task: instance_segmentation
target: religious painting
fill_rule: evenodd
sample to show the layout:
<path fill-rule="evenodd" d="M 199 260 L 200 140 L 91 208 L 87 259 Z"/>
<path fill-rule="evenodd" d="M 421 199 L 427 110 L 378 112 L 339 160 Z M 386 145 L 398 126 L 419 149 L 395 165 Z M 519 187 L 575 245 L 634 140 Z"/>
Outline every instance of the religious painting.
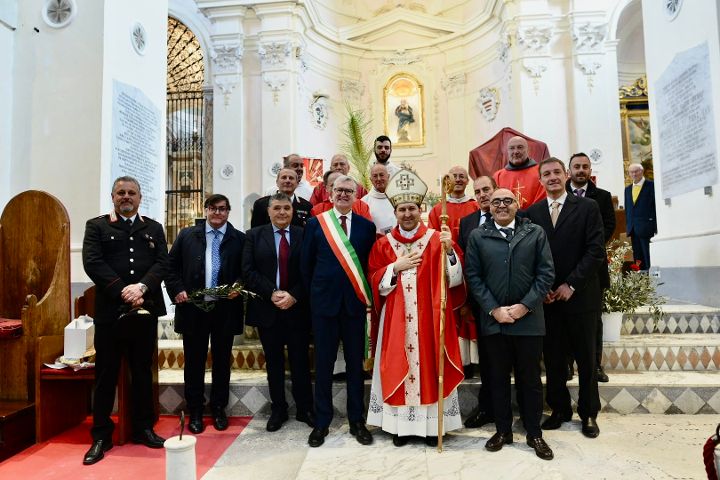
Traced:
<path fill-rule="evenodd" d="M 321 159 L 308 158 L 304 157 L 303 159 L 304 167 L 304 172 L 305 178 L 309 183 L 310 185 L 315 186 L 322 183 L 324 170 L 323 167 L 323 160 Z"/>
<path fill-rule="evenodd" d="M 423 87 L 417 79 L 408 73 L 400 73 L 389 79 L 384 89 L 384 117 L 385 133 L 391 140 L 394 148 L 398 148 L 410 146 L 423 146 L 425 142 L 424 109 L 424 100 Z"/>
<path fill-rule="evenodd" d="M 639 79 L 631 87 L 624 87 L 620 89 L 620 104 L 622 140 L 623 149 L 625 182 L 626 185 L 631 183 L 627 170 L 630 164 L 637 163 L 643 165 L 645 178 L 653 180 L 653 160 L 651 140 L 650 121 L 648 106 L 646 81 L 644 77 Z"/>

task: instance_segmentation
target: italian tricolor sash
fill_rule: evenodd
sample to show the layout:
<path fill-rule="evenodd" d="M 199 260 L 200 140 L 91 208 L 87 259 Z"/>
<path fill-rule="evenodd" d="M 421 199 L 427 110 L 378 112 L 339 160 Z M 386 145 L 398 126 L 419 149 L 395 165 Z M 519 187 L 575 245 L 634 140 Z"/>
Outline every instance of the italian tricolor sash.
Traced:
<path fill-rule="evenodd" d="M 317 217 L 321 227 L 330 246 L 350 281 L 359 300 L 369 307 L 372 306 L 372 294 L 368 283 L 363 273 L 362 266 L 354 249 L 347 236 L 341 227 L 338 219 L 332 209 L 321 214 Z"/>
<path fill-rule="evenodd" d="M 342 267 L 354 290 L 359 300 L 365 304 L 367 309 L 367 317 L 369 317 L 372 304 L 372 292 L 368 283 L 363 273 L 363 269 L 356 252 L 348 237 L 342 229 L 339 220 L 332 209 L 321 214 L 317 217 L 321 228 L 335 256 Z M 370 320 L 366 317 L 365 335 L 365 357 L 367 360 L 370 356 L 370 345 L 369 338 Z"/>

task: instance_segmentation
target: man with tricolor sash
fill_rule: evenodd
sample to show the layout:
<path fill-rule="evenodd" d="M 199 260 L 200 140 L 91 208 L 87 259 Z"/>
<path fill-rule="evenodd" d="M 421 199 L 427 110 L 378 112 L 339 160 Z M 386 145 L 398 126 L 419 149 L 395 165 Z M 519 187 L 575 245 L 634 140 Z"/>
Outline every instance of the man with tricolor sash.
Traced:
<path fill-rule="evenodd" d="M 380 426 L 386 432 L 393 434 L 393 443 L 397 446 L 405 445 L 411 436 L 422 437 L 428 446 L 436 446 L 438 442 L 439 357 L 440 345 L 439 339 L 441 310 L 441 256 L 446 255 L 448 299 L 445 311 L 446 319 L 444 333 L 443 432 L 462 428 L 457 387 L 464 377 L 456 328 L 452 315 L 455 287 L 462 287 L 463 280 L 461 262 L 455 251 L 450 228 L 445 225 L 440 232 L 426 227 L 420 220 L 420 207 L 428 187 L 413 171 L 401 170 L 390 179 L 386 194 L 394 207 L 398 225 L 376 242 L 369 259 L 370 278 L 376 310 L 380 311 L 380 321 L 369 407 L 368 424 Z"/>
<path fill-rule="evenodd" d="M 363 363 L 369 345 L 367 319 L 367 313 L 372 303 L 372 296 L 365 274 L 369 254 L 375 239 L 376 228 L 372 222 L 353 212 L 352 207 L 356 199 L 357 185 L 352 178 L 341 174 L 332 184 L 332 208 L 309 220 L 304 233 L 301 260 L 301 271 L 310 297 L 316 361 L 315 406 L 316 413 L 315 426 L 307 441 L 312 448 L 322 445 L 333 416 L 332 391 L 332 376 L 340 339 L 343 343 L 347 383 L 347 414 L 350 425 L 350 432 L 363 446 L 372 443 L 372 436 L 365 426 L 364 414 L 364 386 Z"/>

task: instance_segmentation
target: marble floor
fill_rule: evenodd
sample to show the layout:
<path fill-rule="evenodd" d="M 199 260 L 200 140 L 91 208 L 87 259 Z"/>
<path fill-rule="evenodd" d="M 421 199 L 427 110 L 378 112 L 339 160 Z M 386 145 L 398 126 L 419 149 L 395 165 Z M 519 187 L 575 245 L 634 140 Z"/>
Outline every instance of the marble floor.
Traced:
<path fill-rule="evenodd" d="M 340 419 L 335 420 L 324 445 L 319 448 L 309 448 L 306 443 L 309 427 L 292 419 L 279 431 L 271 434 L 265 431 L 266 418 L 256 417 L 203 478 L 209 480 L 246 478 L 277 479 L 352 479 L 553 479 L 706 479 L 702 459 L 702 446 L 715 429 L 719 418 L 715 415 L 630 415 L 604 414 L 597 419 L 602 433 L 596 440 L 583 437 L 577 417 L 560 430 L 545 432 L 544 437 L 555 453 L 554 461 L 541 461 L 524 442 L 524 433 L 520 427 L 515 432 L 515 443 L 495 453 L 486 452 L 484 442 L 494 433 L 494 427 L 457 431 L 446 437 L 444 451 L 440 453 L 418 441 L 399 448 L 393 446 L 389 435 L 374 430 L 375 442 L 370 446 L 361 446 L 349 435 L 347 425 Z"/>

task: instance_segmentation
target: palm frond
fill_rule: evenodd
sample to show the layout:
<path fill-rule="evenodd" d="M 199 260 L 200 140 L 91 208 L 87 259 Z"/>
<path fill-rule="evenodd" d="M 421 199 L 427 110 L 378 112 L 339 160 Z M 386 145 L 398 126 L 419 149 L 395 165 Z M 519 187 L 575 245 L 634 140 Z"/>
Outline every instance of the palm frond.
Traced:
<path fill-rule="evenodd" d="M 370 187 L 370 183 L 369 172 L 373 150 L 368 137 L 370 129 L 371 122 L 362 110 L 352 108 L 351 104 L 346 104 L 347 116 L 344 133 L 346 141 L 343 145 L 344 152 L 353 166 L 356 180 L 368 190 Z"/>

